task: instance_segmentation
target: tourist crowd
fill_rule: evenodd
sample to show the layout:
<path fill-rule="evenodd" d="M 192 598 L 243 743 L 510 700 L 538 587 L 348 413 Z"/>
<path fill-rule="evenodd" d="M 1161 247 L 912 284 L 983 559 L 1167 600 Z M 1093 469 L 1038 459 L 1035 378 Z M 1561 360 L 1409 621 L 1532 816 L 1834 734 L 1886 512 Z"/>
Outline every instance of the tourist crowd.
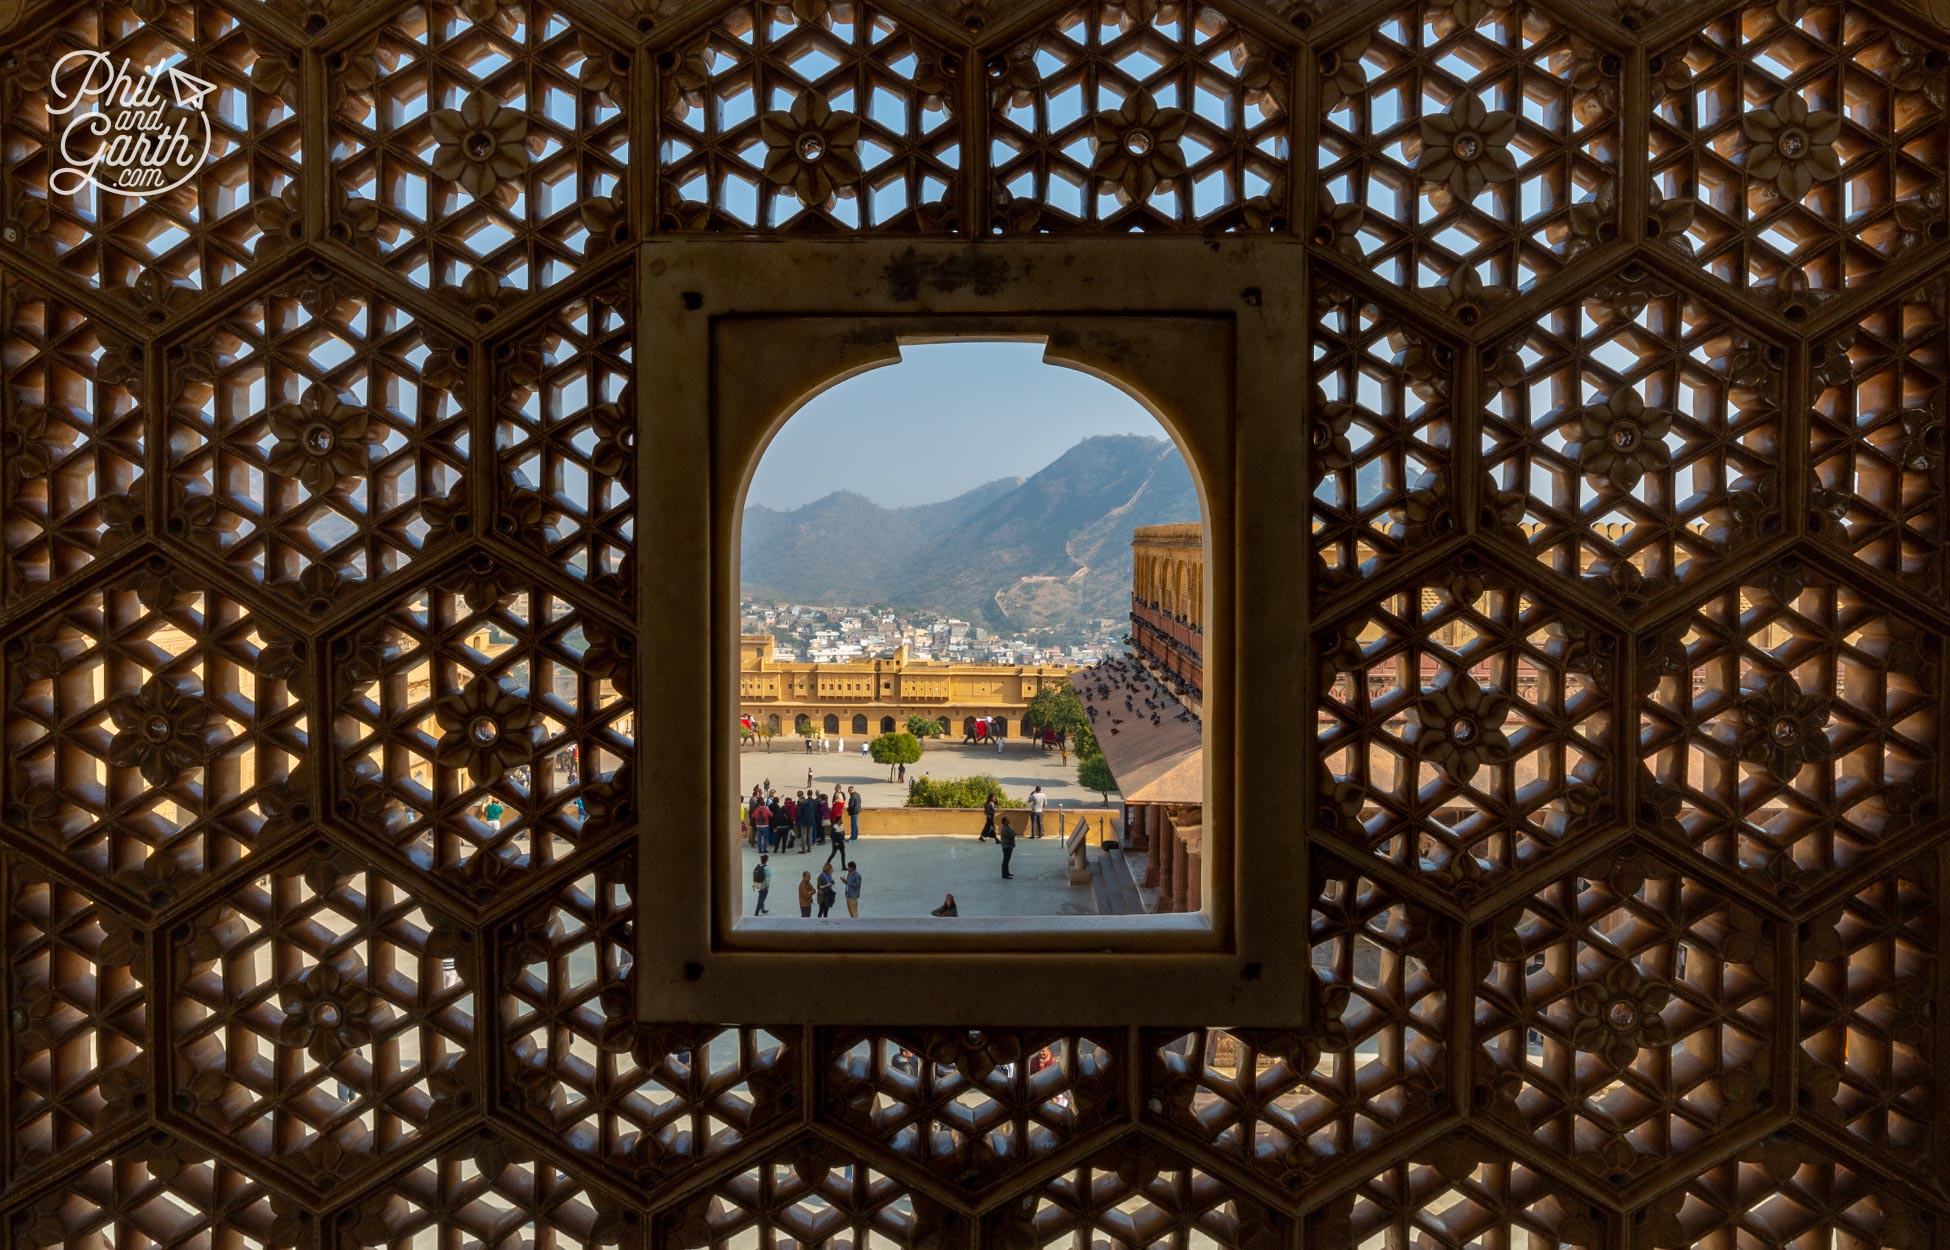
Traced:
<path fill-rule="evenodd" d="M 794 848 L 806 855 L 822 845 L 831 847 L 816 879 L 811 870 L 804 870 L 797 888 L 801 916 L 829 916 L 843 889 L 849 916 L 858 917 L 862 877 L 855 862 L 847 858 L 849 842 L 857 842 L 862 799 L 856 786 L 834 786 L 830 793 L 816 788 L 810 768 L 806 787 L 788 796 L 764 780 L 739 801 L 740 828 L 744 844 L 761 852 L 750 881 L 756 896 L 753 915 L 765 914 L 773 877 L 769 856 Z M 977 840 L 1000 843 L 1002 879 L 1013 879 L 1010 867 L 1018 834 L 1007 815 L 998 816 L 1001 796 L 992 792 L 984 806 L 984 823 Z M 1039 785 L 1029 797 L 1029 838 L 1041 838 L 1045 800 Z M 960 914 L 952 892 L 929 914 L 947 918 Z M 832 870 L 836 858 L 842 867 L 838 875 Z"/>
<path fill-rule="evenodd" d="M 746 845 L 767 853 L 796 847 L 802 854 L 829 842 L 833 848 L 826 863 L 843 854 L 846 841 L 857 841 L 862 800 L 856 786 L 834 787 L 832 793 L 813 789 L 810 769 L 807 787 L 788 795 L 773 789 L 768 782 L 753 787 L 751 794 L 740 803 L 740 826 Z"/>

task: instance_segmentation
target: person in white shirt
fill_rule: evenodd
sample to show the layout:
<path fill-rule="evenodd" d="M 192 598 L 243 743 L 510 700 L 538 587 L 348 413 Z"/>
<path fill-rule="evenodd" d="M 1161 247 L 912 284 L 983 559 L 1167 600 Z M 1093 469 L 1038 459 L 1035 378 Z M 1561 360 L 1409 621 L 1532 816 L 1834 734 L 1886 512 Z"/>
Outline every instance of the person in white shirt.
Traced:
<path fill-rule="evenodd" d="M 1027 836 L 1031 838 L 1041 838 L 1043 834 L 1043 814 L 1046 804 L 1046 798 L 1043 794 L 1041 787 L 1036 786 L 1027 800 L 1029 818 L 1029 832 Z"/>

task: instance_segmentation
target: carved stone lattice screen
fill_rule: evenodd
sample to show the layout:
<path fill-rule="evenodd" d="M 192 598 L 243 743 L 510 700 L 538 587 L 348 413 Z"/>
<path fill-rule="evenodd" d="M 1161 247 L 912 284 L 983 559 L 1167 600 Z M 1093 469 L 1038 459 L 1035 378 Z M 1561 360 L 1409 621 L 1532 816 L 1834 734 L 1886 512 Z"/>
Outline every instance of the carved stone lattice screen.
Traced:
<path fill-rule="evenodd" d="M 1950 356 L 1950 8 L 1932 0 L 1316 0 L 736 0 L 19 0 L 0 4 L 0 686 L 6 693 L 0 831 L 6 965 L 0 1224 L 11 1248 L 764 1246 L 1942 1250 L 1950 1246 L 1946 805 Z M 645 792 L 648 754 L 710 733 L 661 721 L 637 638 L 640 451 L 663 397 L 637 299 L 663 240 L 749 237 L 754 267 L 889 234 L 963 241 L 965 284 L 1025 236 L 1113 235 L 1134 273 L 1167 234 L 1302 258 L 1306 313 L 1280 349 L 1312 375 L 1279 413 L 1307 442 L 1292 534 L 1246 530 L 1242 544 L 1313 544 L 1304 577 L 1246 589 L 1310 674 L 1287 698 L 1292 776 L 1239 796 L 1238 872 L 1276 844 L 1306 861 L 1280 940 L 1313 955 L 1283 1028 L 1194 1019 L 1138 1029 L 1108 1000 L 1089 1024 L 1039 1029 L 999 1002 L 993 1028 L 821 1021 L 818 983 L 769 1019 L 679 1024 L 638 989 L 639 837 L 672 814 Z M 63 120 L 48 113 L 49 73 L 72 50 L 180 67 L 209 84 L 210 156 L 183 187 L 148 198 L 53 187 Z M 1054 263 L 1036 280 L 1080 315 L 1173 310 L 1101 308 Z M 1148 1018 L 1172 1018 L 1173 982 L 1157 980 Z M 536 781 L 570 751 L 574 781 Z"/>

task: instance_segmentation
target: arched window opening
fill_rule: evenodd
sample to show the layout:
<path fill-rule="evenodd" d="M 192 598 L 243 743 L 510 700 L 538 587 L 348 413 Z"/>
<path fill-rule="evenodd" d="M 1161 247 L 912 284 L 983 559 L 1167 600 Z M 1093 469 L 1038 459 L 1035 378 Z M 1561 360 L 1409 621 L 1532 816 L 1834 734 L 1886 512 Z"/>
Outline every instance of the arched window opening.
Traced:
<path fill-rule="evenodd" d="M 927 919 L 948 892 L 969 900 L 964 916 L 1134 916 L 1200 909 L 1203 701 L 1202 616 L 1204 520 L 1199 483 L 1184 450 L 1151 407 L 1099 376 L 1046 363 L 1042 344 L 951 342 L 902 346 L 899 364 L 849 376 L 803 399 L 775 429 L 748 474 L 739 527 L 739 719 L 765 715 L 767 702 L 790 700 L 812 761 L 807 779 L 818 792 L 858 792 L 860 836 L 872 840 L 862 891 L 873 917 Z M 743 880 L 778 834 L 747 823 L 732 868 Z M 740 755 L 740 798 L 768 782 L 763 752 Z M 842 724 L 865 741 L 839 750 Z M 1045 839 L 1031 856 L 1013 844 Z"/>

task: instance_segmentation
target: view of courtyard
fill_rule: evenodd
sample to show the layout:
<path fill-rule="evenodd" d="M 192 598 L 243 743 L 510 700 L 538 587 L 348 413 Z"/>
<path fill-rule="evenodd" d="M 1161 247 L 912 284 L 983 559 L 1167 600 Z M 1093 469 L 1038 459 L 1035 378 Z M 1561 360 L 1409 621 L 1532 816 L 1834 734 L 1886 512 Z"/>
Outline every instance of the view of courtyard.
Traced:
<path fill-rule="evenodd" d="M 949 343 L 903 350 L 903 361 L 819 393 L 782 427 L 754 474 L 742 532 L 736 872 L 746 915 L 815 919 L 1135 915 L 1198 909 L 1198 815 L 1204 799 L 1202 760 L 1203 548 L 1196 491 L 1186 462 L 1149 411 L 1115 388 L 1042 363 L 1033 344 Z M 1017 415 L 979 457 L 1005 474 L 982 480 L 983 467 L 945 465 L 933 454 L 957 419 L 995 425 L 993 416 L 945 414 L 934 437 L 911 425 L 876 431 L 876 415 L 926 403 L 978 360 L 993 384 L 1023 392 Z M 787 467 L 828 456 L 844 489 L 823 493 Z M 1066 421 L 1085 436 L 1065 445 Z"/>

